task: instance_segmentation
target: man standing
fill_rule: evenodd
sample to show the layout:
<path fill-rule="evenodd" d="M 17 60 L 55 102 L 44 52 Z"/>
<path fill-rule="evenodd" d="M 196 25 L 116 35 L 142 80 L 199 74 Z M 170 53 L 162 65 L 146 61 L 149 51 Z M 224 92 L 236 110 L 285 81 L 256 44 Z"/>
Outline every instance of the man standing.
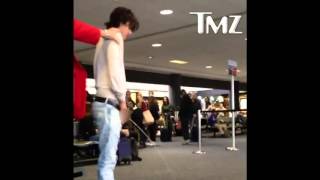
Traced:
<path fill-rule="evenodd" d="M 139 23 L 131 10 L 123 7 L 118 7 L 111 13 L 109 22 L 105 23 L 107 30 L 117 29 L 121 32 L 117 34 L 117 39 L 118 43 L 112 40 L 108 40 L 101 38 L 100 39 L 97 45 L 94 58 L 94 75 L 97 93 L 93 105 L 93 114 L 99 129 L 99 142 L 100 154 L 98 162 L 98 180 L 114 180 L 114 170 L 117 159 L 116 153 L 118 145 L 120 134 L 122 124 L 125 122 L 127 114 L 127 109 L 125 97 L 126 90 L 125 85 L 126 81 L 124 63 L 124 40 L 128 38 L 132 33 L 138 29 Z"/>
<path fill-rule="evenodd" d="M 197 95 L 194 91 L 191 95 L 191 97 L 193 108 L 193 117 L 191 123 L 191 129 L 190 127 L 191 131 L 191 141 L 196 142 L 198 141 L 198 110 L 201 110 L 201 103 L 199 99 L 197 99 Z"/>
<path fill-rule="evenodd" d="M 181 122 L 183 137 L 184 140 L 183 145 L 189 144 L 190 140 L 189 129 L 189 125 L 193 117 L 193 106 L 192 101 L 190 97 L 186 92 L 185 90 L 181 90 L 181 95 L 180 93 L 181 100 L 179 114 L 179 118 Z"/>

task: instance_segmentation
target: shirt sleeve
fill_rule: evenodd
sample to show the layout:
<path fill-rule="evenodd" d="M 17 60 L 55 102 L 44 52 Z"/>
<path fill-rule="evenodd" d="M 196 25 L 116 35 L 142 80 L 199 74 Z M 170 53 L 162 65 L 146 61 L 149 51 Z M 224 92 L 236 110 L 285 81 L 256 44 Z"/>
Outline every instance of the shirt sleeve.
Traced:
<path fill-rule="evenodd" d="M 88 24 L 76 19 L 74 19 L 74 28 L 73 33 L 74 39 L 82 42 L 90 44 L 95 45 L 97 44 L 101 35 L 100 34 L 100 29 Z"/>
<path fill-rule="evenodd" d="M 111 90 L 119 101 L 125 101 L 126 85 L 125 69 L 123 59 L 123 54 L 121 50 L 121 45 L 112 40 L 111 40 L 109 45 L 107 49 L 106 55 L 109 61 L 108 72 L 111 79 L 110 84 L 111 82 Z"/>

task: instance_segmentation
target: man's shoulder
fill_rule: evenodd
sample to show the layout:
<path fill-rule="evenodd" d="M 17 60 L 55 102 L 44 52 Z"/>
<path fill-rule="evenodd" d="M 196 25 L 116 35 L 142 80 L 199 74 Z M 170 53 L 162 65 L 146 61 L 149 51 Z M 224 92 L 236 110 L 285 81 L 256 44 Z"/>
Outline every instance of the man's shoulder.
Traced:
<path fill-rule="evenodd" d="M 104 38 L 105 42 L 107 42 L 111 44 L 116 46 L 120 46 L 123 45 L 124 41 L 122 36 L 120 32 L 118 32 L 117 34 L 116 32 L 115 38 L 114 36 L 115 40 L 113 39 L 108 39 Z"/>
<path fill-rule="evenodd" d="M 106 50 L 111 51 L 113 51 L 120 48 L 119 44 L 114 40 L 106 39 L 102 37 L 101 37 L 97 45 L 96 46 L 96 50 L 103 50 L 102 52 Z"/>
<path fill-rule="evenodd" d="M 104 37 L 100 37 L 99 42 L 111 44 L 115 44 L 118 45 L 123 44 L 124 41 L 122 36 L 120 32 L 116 33 L 116 34 L 114 38 L 117 40 L 111 39 L 109 39 Z"/>

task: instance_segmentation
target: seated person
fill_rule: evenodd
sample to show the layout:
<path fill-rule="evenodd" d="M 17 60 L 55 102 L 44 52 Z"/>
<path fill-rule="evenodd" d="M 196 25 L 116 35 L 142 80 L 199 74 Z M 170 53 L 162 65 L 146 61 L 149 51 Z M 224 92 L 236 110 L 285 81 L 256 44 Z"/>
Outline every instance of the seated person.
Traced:
<path fill-rule="evenodd" d="M 237 123 L 241 125 L 242 127 L 246 126 L 246 118 L 244 117 L 243 112 L 239 112 L 235 119 L 235 123 Z"/>
<path fill-rule="evenodd" d="M 121 137 L 126 137 L 130 139 L 132 152 L 132 161 L 140 161 L 143 159 L 138 156 L 138 144 L 137 146 L 138 138 L 138 134 L 135 129 L 131 121 L 128 121 L 124 124 L 123 124 L 121 132 Z"/>
<path fill-rule="evenodd" d="M 132 120 L 139 126 L 140 130 L 141 131 L 137 131 L 138 133 L 140 148 L 145 148 L 146 146 L 147 137 L 143 134 L 147 134 L 146 128 L 144 124 L 143 123 L 143 119 L 144 119 L 143 115 L 143 111 L 146 110 L 147 105 L 145 104 L 143 100 L 142 95 L 141 93 L 138 93 L 136 102 L 139 102 L 136 104 L 136 108 L 134 108 L 132 113 L 131 114 L 131 120 Z M 143 132 L 143 133 L 141 132 L 142 130 Z M 131 121 L 130 123 L 132 124 Z"/>
<path fill-rule="evenodd" d="M 207 111 L 212 111 L 216 110 L 215 104 L 213 103 L 212 103 L 204 110 Z"/>
<path fill-rule="evenodd" d="M 243 112 L 240 111 L 236 117 L 235 119 L 236 127 L 237 129 L 238 127 L 241 131 L 242 134 L 247 128 L 247 120 Z"/>
<path fill-rule="evenodd" d="M 214 112 L 210 113 L 208 113 L 208 125 L 211 125 L 209 126 L 214 127 L 217 122 L 217 118 L 216 120 L 217 114 Z"/>
<path fill-rule="evenodd" d="M 219 131 L 220 135 L 224 136 L 225 137 L 229 137 L 230 135 L 226 121 L 224 113 L 220 112 L 217 117 L 217 123 L 216 121 L 215 126 Z"/>

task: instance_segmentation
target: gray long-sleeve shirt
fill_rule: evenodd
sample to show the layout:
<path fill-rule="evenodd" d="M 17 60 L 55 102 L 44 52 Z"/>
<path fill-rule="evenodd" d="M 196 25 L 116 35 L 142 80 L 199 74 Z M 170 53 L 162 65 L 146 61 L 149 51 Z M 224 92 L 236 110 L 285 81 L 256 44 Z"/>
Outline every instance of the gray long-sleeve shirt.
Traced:
<path fill-rule="evenodd" d="M 96 84 L 97 96 L 116 100 L 121 101 L 125 101 L 126 83 L 125 71 L 124 62 L 124 50 L 123 39 L 120 33 L 116 34 L 120 42 L 118 43 L 113 40 L 108 40 L 101 37 L 96 47 L 93 65 L 94 72 L 94 76 Z"/>

